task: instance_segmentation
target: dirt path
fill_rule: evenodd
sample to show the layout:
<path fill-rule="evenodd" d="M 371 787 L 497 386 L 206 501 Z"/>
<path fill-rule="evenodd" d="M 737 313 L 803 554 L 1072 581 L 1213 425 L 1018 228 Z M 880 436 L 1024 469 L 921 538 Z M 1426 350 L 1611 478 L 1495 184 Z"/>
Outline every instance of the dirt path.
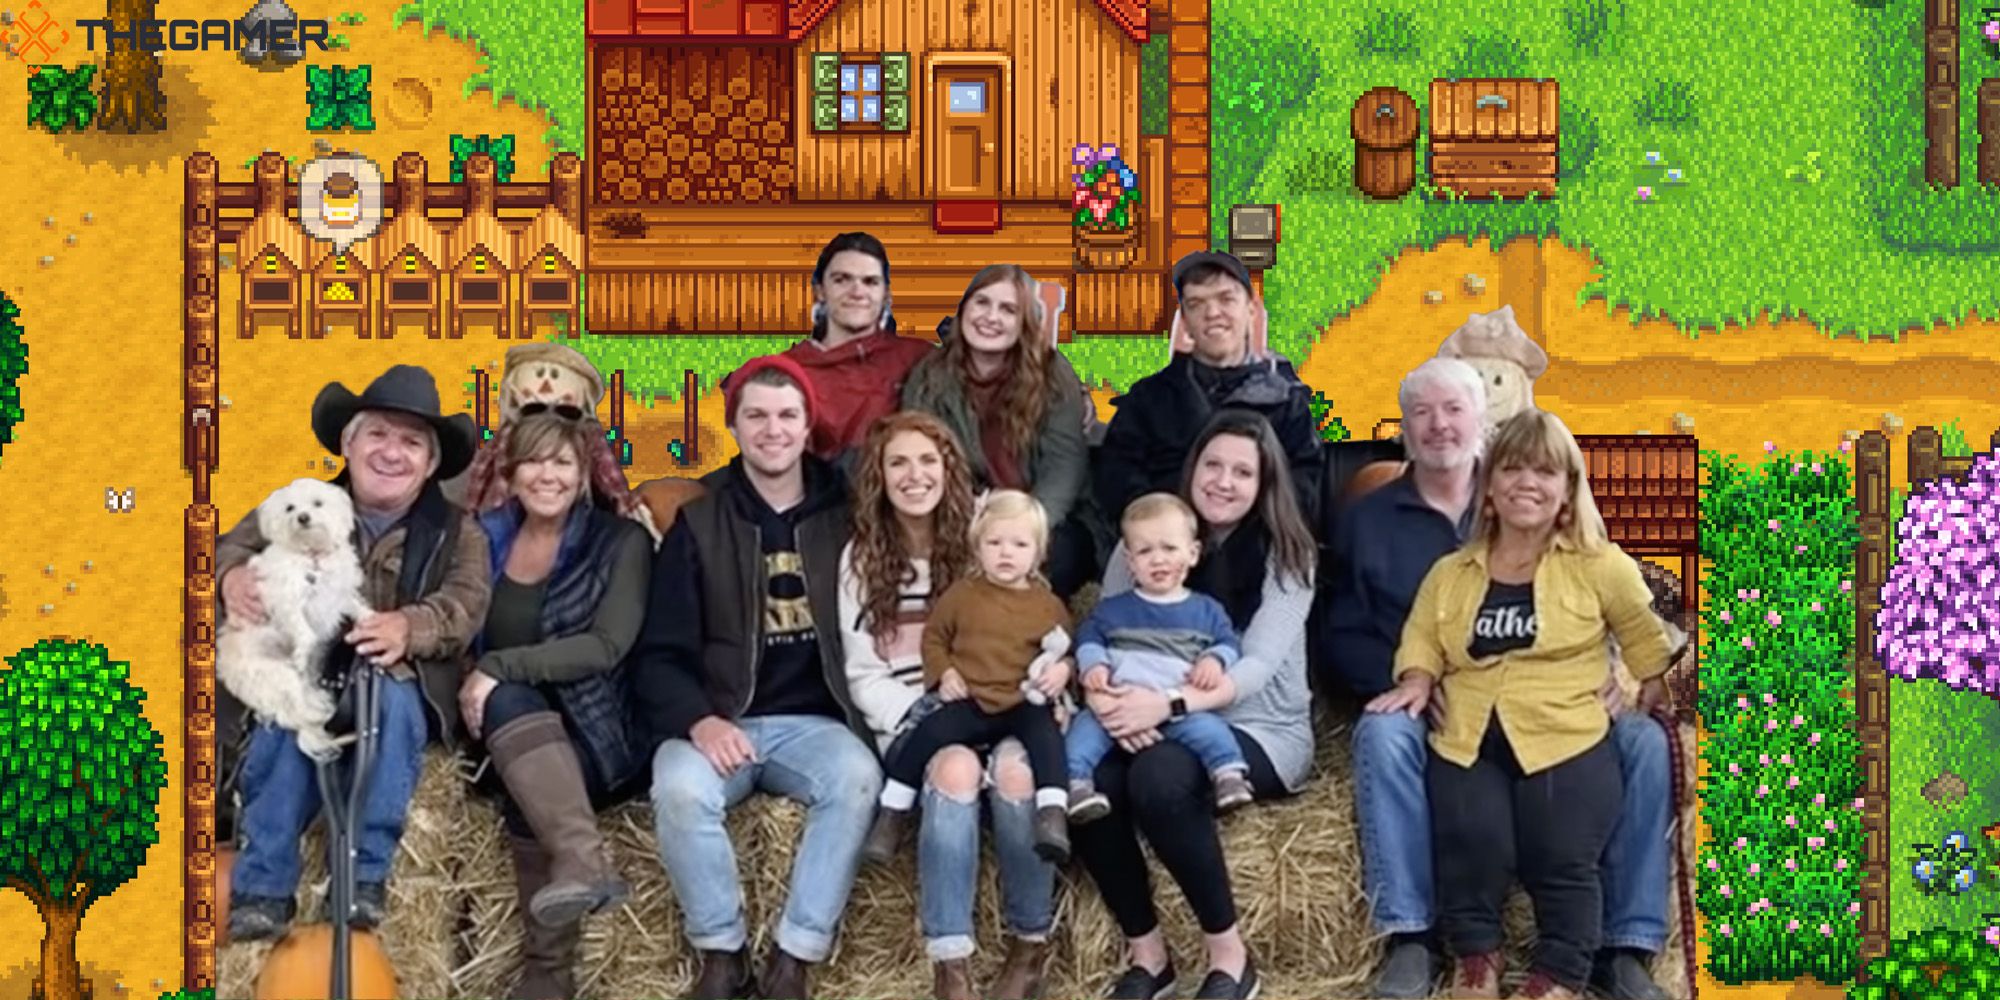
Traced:
<path fill-rule="evenodd" d="M 191 150 L 208 150 L 222 164 L 224 181 L 248 181 L 247 162 L 267 146 L 304 159 L 312 156 L 314 135 L 305 131 L 305 68 L 257 69 L 222 51 L 169 53 L 163 79 L 170 131 L 150 136 L 30 132 L 18 112 L 0 120 L 0 165 L 14 210 L 0 221 L 0 282 L 20 306 L 30 348 L 30 372 L 21 384 L 26 419 L 0 459 L 0 577 L 7 605 L 0 615 L 0 651 L 9 654 L 46 635 L 88 638 L 133 664 L 134 679 L 151 693 L 146 715 L 164 737 L 170 783 L 159 804 L 162 839 L 137 877 L 93 908 L 79 935 L 79 956 L 105 987 L 122 980 L 131 996 L 156 996 L 152 982 L 181 983 L 181 617 L 182 517 L 191 489 L 180 466 L 182 163 Z M 311 63 L 373 66 L 376 132 L 325 136 L 386 166 L 398 152 L 417 150 L 443 179 L 450 133 L 515 133 L 519 179 L 541 176 L 545 119 L 483 93 L 461 98 L 461 85 L 479 66 L 473 47 L 392 22 L 396 0 L 346 0 L 317 13 L 361 12 L 363 26 L 337 26 L 354 48 L 308 58 Z M 356 353 L 351 345 L 284 343 L 260 357 L 238 340 L 222 344 L 222 390 L 240 400 L 266 396 L 283 402 L 282 420 L 224 419 L 224 463 L 216 484 L 224 517 L 234 519 L 282 475 L 302 474 L 272 439 L 306 450 L 305 415 L 313 393 L 329 378 L 360 379 L 394 360 L 413 360 L 447 372 L 464 364 L 402 343 Z M 38 961 L 42 922 L 21 894 L 0 890 L 0 969 Z M 0 92 L 22 101 L 26 72 L 18 60 L 0 60 Z M 215 8 L 187 0 L 161 0 L 161 18 L 213 17 Z M 105 486 L 135 489 L 134 513 L 111 516 L 102 502 Z M 58 18 L 91 17 L 75 0 L 53 0 Z M 82 33 L 73 31 L 61 60 L 81 59 Z M 459 344 L 464 361 L 498 351 Z"/>

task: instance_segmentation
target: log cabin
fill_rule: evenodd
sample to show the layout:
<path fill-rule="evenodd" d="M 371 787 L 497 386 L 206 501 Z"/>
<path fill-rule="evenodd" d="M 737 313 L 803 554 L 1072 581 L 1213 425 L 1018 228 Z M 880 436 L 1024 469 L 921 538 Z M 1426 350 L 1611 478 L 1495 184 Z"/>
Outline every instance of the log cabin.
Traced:
<path fill-rule="evenodd" d="M 587 0 L 590 94 L 586 324 L 596 334 L 802 334 L 810 327 L 810 273 L 820 248 L 839 231 L 872 231 L 889 249 L 894 310 L 901 333 L 928 337 L 954 308 L 972 274 L 988 263 L 1013 262 L 1065 288 L 1068 305 L 1057 336 L 1163 333 L 1174 308 L 1167 275 L 1175 258 L 1208 244 L 1208 4 L 1201 1 L 1123 0 Z M 1129 264 L 1103 270 L 1080 263 L 1072 228 L 1073 151 L 1077 145 L 1114 146 L 1139 179 L 1138 251 Z M 1140 134 L 1141 46 L 1156 35 L 1169 36 L 1168 133 Z"/>

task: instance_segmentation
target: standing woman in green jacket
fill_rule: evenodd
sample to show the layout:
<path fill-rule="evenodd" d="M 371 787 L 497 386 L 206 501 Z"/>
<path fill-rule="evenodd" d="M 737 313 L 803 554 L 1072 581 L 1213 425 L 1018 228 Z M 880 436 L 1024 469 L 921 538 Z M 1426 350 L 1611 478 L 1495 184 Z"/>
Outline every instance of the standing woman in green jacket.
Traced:
<path fill-rule="evenodd" d="M 1018 265 L 995 264 L 978 271 L 962 297 L 944 348 L 921 359 L 907 378 L 902 399 L 904 408 L 933 414 L 949 427 L 967 454 L 978 490 L 1014 489 L 1029 493 L 1042 505 L 1052 527 L 1046 573 L 1056 594 L 1066 599 L 1096 574 L 1096 547 L 1080 508 L 1088 481 L 1088 451 L 1083 434 L 1090 401 L 1072 367 L 1056 347 L 1050 317 L 1042 305 L 1038 283 Z"/>
<path fill-rule="evenodd" d="M 646 530 L 618 514 L 614 498 L 593 495 L 585 461 L 604 431 L 594 419 L 551 411 L 522 418 L 505 443 L 501 468 L 511 499 L 480 518 L 490 545 L 494 598 L 475 648 L 477 663 L 460 688 L 461 711 L 469 732 L 483 743 L 501 785 L 501 806 L 516 870 L 524 919 L 523 978 L 513 996 L 555 1000 L 575 996 L 572 969 L 582 917 L 623 899 L 628 891 L 611 864 L 595 810 L 629 792 L 642 774 L 647 753 L 631 728 L 623 660 L 640 635 L 654 550 Z"/>

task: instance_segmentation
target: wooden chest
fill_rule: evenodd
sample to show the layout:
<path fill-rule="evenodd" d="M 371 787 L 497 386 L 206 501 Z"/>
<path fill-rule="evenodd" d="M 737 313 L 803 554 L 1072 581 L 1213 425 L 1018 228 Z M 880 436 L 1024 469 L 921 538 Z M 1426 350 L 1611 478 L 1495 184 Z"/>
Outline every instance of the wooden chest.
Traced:
<path fill-rule="evenodd" d="M 1455 190 L 1465 198 L 1523 198 L 1532 193 L 1543 199 L 1555 196 L 1559 131 L 1558 86 L 1556 80 L 1510 79 L 1432 80 L 1430 95 L 1430 172 L 1432 187 Z"/>

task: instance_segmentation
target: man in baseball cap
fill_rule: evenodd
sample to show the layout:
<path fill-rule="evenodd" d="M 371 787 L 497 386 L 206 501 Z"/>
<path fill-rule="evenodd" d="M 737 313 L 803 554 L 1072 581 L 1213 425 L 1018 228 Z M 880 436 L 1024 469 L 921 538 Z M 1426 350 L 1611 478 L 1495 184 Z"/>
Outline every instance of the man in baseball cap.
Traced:
<path fill-rule="evenodd" d="M 1312 391 L 1300 380 L 1289 361 L 1266 350 L 1262 333 L 1265 317 L 1263 304 L 1255 297 L 1248 268 L 1232 254 L 1202 250 L 1182 257 L 1171 273 L 1179 304 L 1174 323 L 1172 356 L 1165 368 L 1140 380 L 1113 403 L 1117 407 L 1094 464 L 1094 484 L 1099 507 L 1113 524 L 1132 499 L 1150 492 L 1176 492 L 1188 450 L 1213 414 L 1222 409 L 1246 409 L 1265 416 L 1289 457 L 1303 510 L 1310 520 L 1316 507 L 1322 446 L 1310 407 Z"/>

